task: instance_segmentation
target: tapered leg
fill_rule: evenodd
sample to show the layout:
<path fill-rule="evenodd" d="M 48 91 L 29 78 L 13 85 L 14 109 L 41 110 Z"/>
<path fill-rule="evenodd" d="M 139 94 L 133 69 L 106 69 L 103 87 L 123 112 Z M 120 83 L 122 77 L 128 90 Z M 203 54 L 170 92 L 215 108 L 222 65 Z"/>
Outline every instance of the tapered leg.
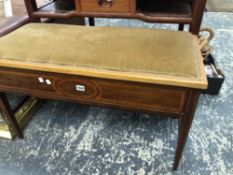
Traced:
<path fill-rule="evenodd" d="M 10 106 L 7 98 L 5 94 L 5 93 L 0 92 L 0 109 L 3 114 L 5 119 L 6 119 L 6 121 L 10 126 L 10 127 L 16 135 L 17 136 L 20 138 L 23 138 L 23 135 L 18 124 L 16 119 L 15 118 L 13 111 Z"/>
<path fill-rule="evenodd" d="M 173 170 L 177 170 L 182 154 L 184 148 L 188 135 L 189 131 L 191 127 L 195 112 L 198 101 L 200 95 L 200 91 L 196 90 L 192 90 L 189 97 L 187 107 L 185 113 L 181 118 L 179 130 L 179 136 L 177 145 L 175 158 L 173 168 Z"/>
<path fill-rule="evenodd" d="M 206 4 L 206 0 L 195 0 L 194 2 L 193 0 L 192 9 L 192 24 L 190 25 L 190 29 L 189 29 L 191 33 L 196 34 L 200 33 L 199 32 L 202 20 L 205 9 Z"/>

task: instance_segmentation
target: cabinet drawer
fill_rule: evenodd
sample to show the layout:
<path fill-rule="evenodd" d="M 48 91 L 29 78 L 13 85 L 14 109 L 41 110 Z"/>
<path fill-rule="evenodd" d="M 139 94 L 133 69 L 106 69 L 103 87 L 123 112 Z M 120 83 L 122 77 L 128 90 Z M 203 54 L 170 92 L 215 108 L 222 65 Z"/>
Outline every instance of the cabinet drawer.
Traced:
<path fill-rule="evenodd" d="M 54 77 L 43 74 L 38 73 L 26 72 L 10 70 L 11 71 L 7 70 L 7 71 L 3 69 L 4 70 L 0 70 L 0 87 L 2 88 L 11 90 L 12 89 L 24 92 L 30 92 L 37 93 L 35 92 L 51 93 L 55 93 L 55 89 L 53 87 Z"/>
<path fill-rule="evenodd" d="M 129 13 L 130 5 L 130 0 L 80 0 L 81 7 L 81 11 L 84 12 L 103 12 L 120 13 Z"/>
<path fill-rule="evenodd" d="M 175 87 L 132 82 L 97 78 L 50 73 L 35 71 L 28 71 L 9 69 L 0 69 L 0 89 L 16 92 L 21 92 L 43 98 L 62 99 L 98 105 L 118 107 L 133 110 L 151 112 L 158 112 L 182 114 L 184 112 L 184 108 L 189 92 L 189 88 L 183 88 Z"/>
<path fill-rule="evenodd" d="M 183 108 L 188 92 L 187 88 L 178 88 L 167 86 L 162 86 L 139 83 L 128 82 L 122 81 L 101 79 L 81 77 L 78 78 L 74 77 L 75 78 L 64 78 L 60 79 L 54 84 L 58 94 L 64 97 L 79 101 L 88 101 L 94 103 L 125 108 L 131 109 L 148 111 L 153 112 L 165 112 L 182 113 L 184 109 Z"/>

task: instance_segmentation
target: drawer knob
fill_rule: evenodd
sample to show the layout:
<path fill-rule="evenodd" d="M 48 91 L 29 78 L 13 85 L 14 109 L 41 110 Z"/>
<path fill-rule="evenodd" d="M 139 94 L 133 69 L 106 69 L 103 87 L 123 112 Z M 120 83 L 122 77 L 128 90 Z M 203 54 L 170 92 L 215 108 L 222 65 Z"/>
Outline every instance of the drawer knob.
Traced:
<path fill-rule="evenodd" d="M 41 77 L 39 77 L 38 80 L 40 83 L 44 83 L 44 79 Z"/>
<path fill-rule="evenodd" d="M 45 81 L 47 85 L 51 85 L 52 84 L 51 80 L 47 79 Z"/>
<path fill-rule="evenodd" d="M 101 7 L 111 7 L 113 2 L 113 0 L 99 0 L 99 2 L 98 2 Z"/>
<path fill-rule="evenodd" d="M 43 77 L 39 77 L 38 79 L 39 83 L 44 84 L 45 83 L 47 85 L 51 85 L 52 83 L 50 79 L 44 79 Z"/>

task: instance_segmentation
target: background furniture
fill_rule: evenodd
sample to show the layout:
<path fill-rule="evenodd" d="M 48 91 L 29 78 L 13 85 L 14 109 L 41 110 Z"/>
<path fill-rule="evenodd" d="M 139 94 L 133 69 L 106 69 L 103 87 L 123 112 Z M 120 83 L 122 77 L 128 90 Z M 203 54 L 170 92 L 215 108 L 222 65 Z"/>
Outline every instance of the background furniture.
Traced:
<path fill-rule="evenodd" d="M 11 107 L 13 110 L 15 118 L 20 129 L 21 129 L 26 126 L 26 125 L 29 121 L 35 112 L 41 105 L 43 101 L 43 100 L 33 97 L 28 97 L 30 96 L 25 97 L 20 95 L 18 95 L 15 94 L 10 96 L 10 100 L 12 100 L 11 103 L 14 99 L 15 104 L 11 105 Z M 15 131 L 15 127 L 11 125 L 15 125 L 15 123 L 13 123 L 7 122 L 7 117 L 5 117 L 4 113 L 3 115 L 0 109 L 0 138 L 13 139 L 14 139 L 17 133 Z M 4 120 L 5 118 L 6 120 L 6 121 Z"/>
<path fill-rule="evenodd" d="M 14 107 L 12 111 L 14 115 L 15 116 L 11 118 L 12 113 L 8 111 L 5 110 L 7 105 L 7 109 L 11 108 L 8 102 L 6 95 L 2 93 L 0 93 L 0 137 L 11 139 L 19 135 L 19 129 L 23 128 L 30 119 L 33 112 L 37 110 L 39 107 L 42 101 L 36 98 L 27 96 L 28 97 L 22 97 L 20 101 L 19 99 L 18 105 Z M 6 18 L 0 21 L 0 38 L 9 33 L 15 30 L 25 24 L 29 22 L 29 17 L 27 16 L 18 16 L 16 17 L 12 17 Z M 5 122 L 1 120 L 2 118 L 7 120 Z M 6 118 L 5 115 L 9 115 Z"/>
<path fill-rule="evenodd" d="M 158 0 L 154 1 L 150 0 L 51 0 L 43 5 L 38 7 L 35 0 L 25 0 L 26 7 L 31 20 L 34 21 L 38 21 L 42 18 L 67 18 L 77 16 L 90 17 L 89 19 L 90 25 L 94 25 L 94 17 L 115 18 L 119 18 L 138 19 L 149 22 L 175 23 L 179 24 L 179 30 L 183 30 L 185 24 L 190 25 L 190 31 L 194 34 L 198 34 L 200 27 L 204 10 L 205 8 L 206 0 Z"/>
<path fill-rule="evenodd" d="M 0 0 L 0 20 L 6 18 L 6 17 L 15 16 L 22 16 L 27 15 L 27 13 L 25 5 L 24 0 L 8 0 L 6 1 Z M 3 3 L 3 2 L 7 2 L 8 3 Z M 4 5 L 5 4 L 7 5 Z"/>
<path fill-rule="evenodd" d="M 12 7 L 11 0 L 1 0 L 0 3 L 2 3 L 3 1 L 4 7 L 4 12 L 6 17 L 11 17 L 12 15 Z"/>
<path fill-rule="evenodd" d="M 27 16 L 19 16 L 17 17 L 11 17 L 0 21 L 0 37 L 1 37 L 11 32 L 25 24 L 29 22 L 30 22 L 29 17 Z"/>
<path fill-rule="evenodd" d="M 18 124 L 17 120 L 14 115 L 14 114 L 24 102 L 19 105 L 16 110 L 13 111 L 8 109 L 11 109 L 6 96 L 4 93 L 0 93 L 0 105 L 1 111 L 3 114 L 3 116 L 6 115 L 5 119 L 7 119 L 6 121 L 9 126 L 11 131 L 17 135 L 15 136 L 21 136 L 22 138 L 22 134 L 20 132 L 20 127 Z M 0 21 L 0 38 L 9 33 L 13 31 L 23 25 L 29 22 L 29 17 L 27 16 L 23 16 L 19 17 L 11 17 Z"/>

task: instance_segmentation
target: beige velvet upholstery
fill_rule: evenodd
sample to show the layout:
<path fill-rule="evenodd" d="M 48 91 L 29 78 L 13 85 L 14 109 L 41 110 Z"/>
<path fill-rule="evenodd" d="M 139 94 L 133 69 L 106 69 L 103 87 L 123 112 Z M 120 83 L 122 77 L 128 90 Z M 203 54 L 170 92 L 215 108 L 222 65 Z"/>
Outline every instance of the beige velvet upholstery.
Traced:
<path fill-rule="evenodd" d="M 179 80 L 198 81 L 200 78 L 200 64 L 195 43 L 193 37 L 190 33 L 166 30 L 145 29 L 133 28 L 107 27 L 91 27 L 67 25 L 30 23 L 0 39 L 0 65 L 5 66 L 4 61 L 6 62 L 6 66 L 13 65 L 14 61 L 18 65 L 27 63 L 28 67 L 38 65 L 43 65 L 46 71 L 51 71 L 48 67 L 55 66 L 62 67 L 72 73 L 72 70 L 81 70 L 90 69 L 127 74 L 138 74 L 142 77 L 160 78 L 163 77 L 173 80 Z"/>

